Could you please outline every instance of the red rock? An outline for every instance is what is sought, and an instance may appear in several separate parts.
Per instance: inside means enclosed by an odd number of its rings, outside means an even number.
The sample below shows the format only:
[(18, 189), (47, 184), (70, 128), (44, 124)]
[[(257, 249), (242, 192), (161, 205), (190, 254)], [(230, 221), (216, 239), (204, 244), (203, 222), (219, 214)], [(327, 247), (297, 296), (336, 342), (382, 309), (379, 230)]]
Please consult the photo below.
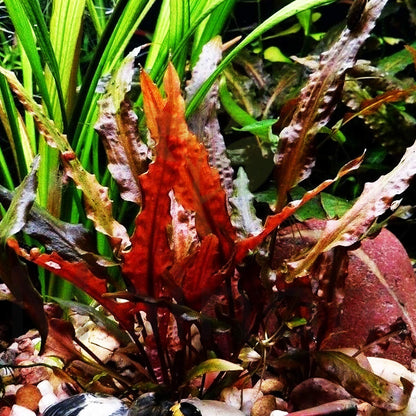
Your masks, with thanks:
[[(298, 316), (303, 316), (307, 318), (317, 339), (317, 345), (322, 349), (345, 348), (365, 348), (365, 354), (389, 358), (409, 366), (413, 356), (416, 343), (416, 278), (409, 258), (400, 241), (388, 229), (383, 229), (376, 237), (364, 239), (357, 247), (335, 249), (324, 254), (316, 263), (310, 276), (310, 288), (303, 286), (303, 293), (299, 294), (303, 307), (307, 306), (314, 315), (312, 319), (298, 310)], [(272, 265), (278, 274), (276, 286), (281, 290), (301, 290), (292, 283), (293, 289), (284, 283), (284, 268), (286, 264), (303, 257), (309, 249), (317, 242), (326, 221), (313, 220), (283, 229), (278, 234)], [(283, 275), (279, 277), (279, 270), (283, 270)]]

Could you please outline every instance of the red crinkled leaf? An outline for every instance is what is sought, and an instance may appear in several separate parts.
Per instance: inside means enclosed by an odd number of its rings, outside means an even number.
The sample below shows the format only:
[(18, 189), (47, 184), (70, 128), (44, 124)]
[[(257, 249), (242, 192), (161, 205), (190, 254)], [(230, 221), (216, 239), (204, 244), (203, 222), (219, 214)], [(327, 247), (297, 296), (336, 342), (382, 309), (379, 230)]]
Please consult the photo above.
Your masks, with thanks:
[(203, 241), (201, 245), (193, 255), (187, 257), (185, 261), (179, 264), (174, 265), (170, 272), (172, 278), (175, 284), (180, 287), (188, 304), (190, 304), (196, 309), (201, 309), (203, 304), (221, 283), (223, 281), (224, 275), (217, 273), (221, 267), (218, 254), (219, 253), (218, 240), (215, 235), (209, 235)]
[[(199, 240), (203, 243), (204, 239), (214, 236), (219, 242), (212, 252), (200, 251), (202, 258), (209, 259), (210, 264), (203, 264), (208, 271), (226, 263), (232, 255), (236, 238), (235, 231), (230, 221), (226, 206), (226, 195), (221, 185), (218, 173), (209, 166), (207, 153), (204, 147), (189, 130), (185, 120), (185, 108), (184, 101), (180, 93), (180, 81), (172, 65), (168, 66), (164, 81), (164, 88), (167, 97), (163, 98), (155, 85), (144, 71), (141, 76), (141, 84), (144, 100), (144, 109), (149, 130), (156, 143), (154, 151), (155, 159), (147, 172), (139, 177), (143, 193), (143, 208), (136, 220), (136, 229), (132, 239), (132, 249), (124, 255), (123, 273), (139, 294), (156, 297), (164, 295), (163, 278), (174, 263), (174, 254), (169, 244), (169, 229), (172, 225), (170, 193), (173, 189), (174, 198), (184, 209), (195, 213), (195, 226)], [(188, 273), (184, 270), (183, 275), (188, 280), (184, 285), (184, 289), (191, 286), (195, 291), (192, 296), (199, 297), (198, 293), (204, 293), (213, 283), (209, 275), (201, 282), (198, 273)], [(194, 263), (183, 260), (182, 264), (192, 264), (192, 269)], [(195, 255), (194, 251), (188, 255)]]
[(107, 293), (107, 284), (106, 280), (98, 277), (91, 272), (86, 263), (69, 261), (63, 259), (58, 254), (54, 252), (50, 254), (41, 254), (38, 249), (32, 249), (29, 253), (20, 247), (16, 240), (10, 239), (6, 242), (17, 254), (27, 260), (39, 265), (57, 275), (65, 279), (75, 285), (97, 301), (111, 313), (126, 330), (131, 329), (133, 324), (131, 311), (133, 307), (130, 302), (119, 303), (113, 299), (103, 297), (103, 294)]

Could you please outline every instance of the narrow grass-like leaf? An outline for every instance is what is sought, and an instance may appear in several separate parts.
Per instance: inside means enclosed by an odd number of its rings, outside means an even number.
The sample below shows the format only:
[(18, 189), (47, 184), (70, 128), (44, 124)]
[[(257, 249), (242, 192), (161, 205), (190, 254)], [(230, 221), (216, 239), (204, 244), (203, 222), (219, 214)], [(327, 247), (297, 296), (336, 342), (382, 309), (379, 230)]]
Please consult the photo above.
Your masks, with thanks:
[[(191, 2), (190, 26), (178, 42), (173, 50), (168, 47), (169, 25), (169, 1), (164, 2), (159, 15), (154, 37), (145, 66), (149, 71), (151, 76), (157, 84), (161, 81), (165, 69), (166, 69), (169, 57), (173, 63), (174, 63), (186, 53), (187, 46), (191, 38), (202, 22), (214, 12), (225, 0), (216, 0), (206, 2), (200, 1), (195, 1)], [(203, 45), (201, 45), (200, 51)]]
[[(220, 34), (223, 27), (234, 8), (236, 0), (224, 0), (216, 9), (212, 11), (206, 19), (199, 25), (195, 34), (192, 51), (191, 60), (191, 67), (195, 64), (198, 59), (204, 45), (216, 36)], [(205, 4), (205, 8), (210, 7), (210, 3), (208, 0)], [(195, 2), (198, 3), (203, 3), (200, 5), (195, 6), (197, 7), (201, 7), (204, 2)], [(195, 15), (200, 12), (194, 11)]]
[[(12, 149), (15, 163), (17, 169), (18, 177), (21, 181), (27, 173), (31, 161), (27, 159), (32, 157), (31, 153), (25, 152), (24, 143), (28, 141), (25, 132), (23, 125), (18, 121), (21, 121), (21, 117), (17, 110), (9, 87), (5, 78), (1, 75), (0, 80), (0, 118), (4, 127)], [(6, 176), (10, 171), (8, 165), (3, 165), (2, 170)], [(9, 186), (14, 187), (13, 186), (9, 179)]]
[(48, 89), (44, 74), (44, 69), (38, 49), (32, 26), (29, 20), (22, 2), (11, 0), (5, 0), (5, 2), (8, 12), (16, 31), (18, 37), (24, 48), (31, 65), (34, 76), (38, 85), (39, 91), (45, 104), (48, 114), (52, 116), (53, 112)]
[[(22, 4), (33, 31), (36, 37), (36, 41), (39, 45), (39, 52), (44, 62), (47, 66), (53, 78), (53, 86), (49, 83), (48, 87), (50, 92), (51, 102), (55, 118), (59, 116), (64, 126), (66, 125), (66, 115), (64, 98), (64, 94), (62, 88), (62, 79), (60, 76), (59, 66), (60, 66), (55, 54), (60, 52), (58, 45), (53, 46), (51, 39), (53, 39), (52, 34), (49, 34), (44, 18), (44, 14), (41, 9), (39, 1), (21, 0)], [(64, 33), (70, 33), (73, 38), (75, 26), (71, 26), (71, 30), (67, 30), (63, 27), (59, 28)], [(59, 24), (65, 24), (66, 20), (64, 18)], [(54, 103), (55, 97), (59, 100), (56, 104)], [(54, 11), (57, 5), (55, 1), (54, 6)], [(68, 61), (64, 63), (67, 65)], [(79, 3), (83, 2), (75, 2)]]
[(133, 34), (156, 0), (119, 0), (107, 24), (103, 34), (92, 58), (79, 93), (76, 105), (73, 112), (68, 132), (68, 136), (77, 154), (83, 153), (80, 158), (84, 166), (88, 158), (92, 144), (92, 139), (96, 137), (93, 128), (97, 115), (97, 102), (100, 96), (96, 92), (96, 88), (100, 78), (111, 73), (116, 68), (123, 56), (125, 49)]
[[(169, 14), (170, 20), (168, 36), (169, 34), (169, 49), (173, 51), (177, 48), (190, 26), (190, 0), (170, 0), (170, 12)], [(185, 44), (180, 54), (174, 62), (175, 66), (180, 73), (182, 73), (184, 69), (187, 57), (187, 52), (186, 48), (187, 44)]]
[(94, 223), (97, 230), (111, 237), (113, 247), (123, 250), (130, 244), (128, 236), (124, 227), (115, 220), (112, 215), (112, 206), (108, 196), (107, 188), (102, 187), (97, 181), (94, 175), (87, 172), (82, 166), (68, 142), (66, 136), (59, 131), (54, 124), (44, 113), (42, 109), (24, 89), (12, 72), (0, 67), (0, 71), (6, 78), (20, 101), (28, 112), (32, 113), (35, 118), (39, 130), (43, 135), (50, 146), (58, 149), (61, 155), (61, 161), (68, 174), (83, 192), (87, 209), (87, 215)]
[(186, 116), (189, 117), (199, 106), (205, 96), (217, 77), (230, 62), (247, 46), (266, 32), (286, 19), (302, 11), (321, 6), (327, 5), (332, 3), (336, 0), (296, 0), (281, 9), (263, 22), (240, 42), (223, 60), (215, 71), (206, 81), (201, 87), (198, 92), (189, 103), (186, 110)]
[[(77, 84), (76, 80), (79, 60), (80, 46), (80, 38), (82, 31), (83, 16), (85, 8), (85, 0), (70, 2), (63, 0), (55, 0), (53, 6), (53, 11), (50, 23), (50, 40), (52, 51), (48, 48), (44, 48), (48, 53), (48, 64), (56, 55), (56, 64), (52, 67), (51, 74), (59, 88), (57, 88), (57, 93), (51, 95), (52, 105), (54, 106), (55, 114), (54, 122), (59, 126), (56, 100), (63, 100), (62, 116), (63, 126), (66, 125), (66, 116), (70, 115), (74, 104)], [(58, 74), (54, 73), (58, 69)]]

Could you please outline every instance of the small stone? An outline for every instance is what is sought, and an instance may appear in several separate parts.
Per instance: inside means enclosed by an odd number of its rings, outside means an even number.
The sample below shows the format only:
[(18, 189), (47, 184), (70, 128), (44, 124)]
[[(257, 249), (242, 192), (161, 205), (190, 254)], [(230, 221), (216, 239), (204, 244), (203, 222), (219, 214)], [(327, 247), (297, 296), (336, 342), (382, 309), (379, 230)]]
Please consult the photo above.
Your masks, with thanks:
[(53, 394), (54, 392), (53, 387), (49, 381), (50, 380), (43, 380), (37, 384), (37, 387), (43, 396), (47, 394)]
[(270, 378), (262, 380), (260, 387), (263, 394), (270, 394), (283, 391), (283, 390), (285, 386), (283, 382), (277, 378)]
[(33, 411), (25, 407), (18, 405), (14, 404), (11, 409), (10, 416), (36, 416), (36, 413)]
[(272, 411), (277, 410), (276, 401), (274, 396), (272, 395), (265, 395), (256, 401), (253, 406), (251, 410), (251, 416), (260, 416), (269, 415)]
[(16, 395), (16, 404), (22, 406), (35, 412), (38, 408), (38, 404), (42, 396), (38, 388), (33, 385), (29, 384), (23, 386), (17, 390)]
[(11, 412), (11, 408), (7, 406), (4, 406), (0, 408), (0, 416), (9, 416)]
[(40, 414), (43, 414), (46, 409), (50, 406), (58, 402), (59, 400), (57, 396), (53, 393), (49, 393), (44, 395), (43, 395), (38, 404)]
[(275, 410), (270, 413), (270, 416), (284, 416), (288, 415), (288, 412), (280, 410)]

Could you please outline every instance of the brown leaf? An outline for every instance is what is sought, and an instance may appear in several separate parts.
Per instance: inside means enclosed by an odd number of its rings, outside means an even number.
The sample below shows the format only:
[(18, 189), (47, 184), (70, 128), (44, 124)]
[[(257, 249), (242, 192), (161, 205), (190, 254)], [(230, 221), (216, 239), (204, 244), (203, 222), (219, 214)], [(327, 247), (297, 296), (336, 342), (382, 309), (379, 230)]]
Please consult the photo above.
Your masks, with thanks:
[(298, 274), (308, 270), (316, 259), (321, 253), (329, 250), (339, 245), (349, 247), (363, 237), (375, 220), (389, 208), (395, 196), (402, 193), (409, 185), (411, 179), (416, 173), (416, 142), (410, 147), (409, 147), (399, 163), (392, 171), (385, 175), (380, 177), (376, 182), (365, 184), (364, 190), (352, 207), (340, 219), (328, 221), (320, 239), (313, 249), (307, 255), (304, 260), (299, 263), (292, 274), (292, 278)]
[[(215, 82), (199, 107), (198, 111), (194, 112), (188, 120), (189, 128), (198, 138), (204, 145), (207, 150), (209, 159), (210, 166), (218, 170), (221, 180), (222, 185), (228, 196), (231, 196), (233, 189), (232, 181), (233, 175), (233, 170), (229, 159), (226, 153), (226, 148), (217, 117), (217, 109), (219, 104), (218, 97), (218, 84)], [(203, 48), (198, 61), (192, 71), (192, 77), (186, 88), (187, 96), (187, 103), (191, 99), (202, 84), (212, 73), (216, 68), (222, 57), (222, 46), (221, 38), (217, 36), (207, 43)]]
[(361, 102), (359, 111), (355, 113), (348, 113), (344, 119), (343, 125), (345, 124), (355, 117), (369, 115), (373, 114), (378, 111), (381, 106), (387, 103), (394, 102), (402, 101), (416, 90), (416, 86), (403, 90), (401, 89), (396, 89), (390, 90), (372, 99), (366, 99)]
[(314, 164), (314, 159), (310, 153), (314, 138), (319, 129), (327, 123), (339, 100), (342, 88), (345, 71), (354, 65), (358, 51), (372, 29), (387, 0), (368, 0), (364, 13), (360, 18), (360, 25), (352, 30), (346, 28), (341, 34), (338, 41), (327, 51), (322, 54), (318, 70), (313, 71), (306, 86), (302, 90), (300, 95), (297, 109), (289, 126), (283, 129), (280, 136), (278, 153), (275, 158), (278, 187), (278, 209), (285, 204), (287, 192), (298, 183), (310, 175), (310, 171)]
[(82, 359), (82, 354), (76, 347), (74, 343), (75, 333), (74, 328), (70, 322), (59, 319), (53, 318), (49, 320), (49, 335), (46, 342), (45, 353), (46, 356), (54, 356), (58, 357), (67, 363), (77, 359)]
[(100, 112), (95, 128), (101, 137), (107, 154), (109, 170), (119, 186), (121, 198), (141, 205), (141, 191), (139, 181), (139, 175), (145, 172), (148, 166), (148, 148), (141, 140), (139, 136), (137, 118), (128, 95), (131, 89), (134, 75), (134, 60), (140, 48), (137, 48), (126, 57), (116, 74), (112, 78), (107, 88), (107, 92), (99, 102)]

